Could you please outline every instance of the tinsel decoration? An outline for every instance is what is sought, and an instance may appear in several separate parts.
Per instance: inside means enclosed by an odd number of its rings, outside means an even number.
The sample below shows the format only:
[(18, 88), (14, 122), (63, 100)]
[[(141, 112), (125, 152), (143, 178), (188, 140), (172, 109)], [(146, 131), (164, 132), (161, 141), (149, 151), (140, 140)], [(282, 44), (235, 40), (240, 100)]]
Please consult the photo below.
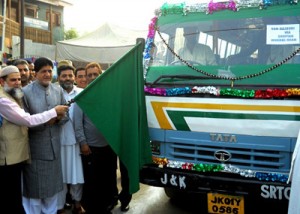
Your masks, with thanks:
[(186, 4), (186, 7), (184, 9), (184, 14), (193, 13), (202, 12), (206, 12), (207, 10), (207, 3), (198, 3), (194, 4)]
[(245, 98), (253, 98), (255, 94), (255, 90), (245, 90), (237, 89), (227, 88), (223, 88), (225, 89), (220, 89), (220, 95), (223, 96), (229, 96)]
[(182, 169), (195, 171), (202, 172), (218, 172), (224, 169), (222, 165), (212, 164), (197, 164), (185, 162), (176, 161), (168, 160), (168, 162), (167, 167), (172, 168)]
[(167, 95), (166, 93), (166, 89), (162, 88), (157, 88), (145, 87), (144, 90), (145, 92), (150, 94), (157, 95), (165, 96)]
[(161, 158), (153, 156), (152, 155), (152, 159), (153, 163), (160, 165), (163, 165), (164, 166), (168, 164), (168, 162), (167, 158)]
[(155, 18), (152, 18), (150, 23), (148, 27), (148, 34), (147, 39), (145, 43), (145, 48), (143, 53), (143, 57), (144, 73), (144, 79), (146, 78), (147, 72), (151, 58), (151, 49), (153, 48), (154, 40), (156, 29), (157, 17), (153, 17)]
[(288, 175), (277, 173), (272, 173), (258, 172), (251, 170), (243, 169), (233, 166), (229, 164), (201, 164), (203, 163), (198, 164), (179, 161), (168, 160), (167, 158), (162, 158), (153, 156), (152, 158), (153, 162), (154, 163), (158, 165), (170, 168), (188, 170), (200, 172), (223, 172), (237, 174), (243, 177), (250, 178), (255, 178), (261, 181), (279, 182), (286, 183), (288, 178)]
[(211, 14), (216, 11), (228, 9), (229, 10), (235, 11), (239, 10), (237, 8), (236, 2), (232, 0), (229, 0), (229, 2), (213, 2), (213, 0), (211, 0), (208, 5), (207, 12), (207, 14)]
[(275, 173), (270, 173), (256, 172), (255, 176), (258, 180), (265, 181), (279, 182), (286, 183), (288, 179), (288, 176), (286, 175)]
[(172, 14), (188, 15), (190, 13), (201, 13), (211, 14), (214, 12), (227, 9), (227, 10), (238, 11), (245, 8), (253, 8), (266, 9), (270, 6), (274, 5), (274, 4), (278, 5), (278, 4), (282, 5), (286, 4), (295, 5), (298, 3), (298, 0), (288, 0), (284, 1), (284, 0), (273, 2), (273, 0), (225, 0), (221, 2), (213, 2), (213, 0), (208, 3), (187, 3), (183, 2), (174, 4), (164, 3), (162, 7), (156, 10), (155, 13), (158, 16), (164, 16)]
[(230, 165), (224, 164), (222, 164), (223, 168), (224, 168), (223, 171), (232, 173), (237, 174), (241, 175), (239, 176), (248, 177), (255, 177), (255, 172), (251, 170), (247, 170), (241, 169), (237, 167), (233, 166), (229, 164)]
[(192, 89), (188, 87), (183, 87), (185, 88), (176, 88), (166, 89), (166, 96), (170, 96), (183, 95), (192, 93)]
[(189, 93), (195, 94), (199, 93), (200, 94), (208, 94), (221, 97), (224, 96), (229, 97), (227, 96), (234, 97), (244, 98), (267, 99), (280, 99), (291, 96), (300, 96), (300, 88), (279, 89), (275, 89), (255, 90), (240, 89), (226, 88), (218, 88), (211, 86), (201, 87), (195, 86), (191, 88), (190, 87), (178, 88), (159, 88), (145, 87), (144, 90), (146, 93), (155, 95), (164, 96), (173, 96), (191, 94)]
[(300, 89), (298, 88), (291, 88), (286, 90), (287, 96), (299, 96), (300, 94)]
[(205, 172), (218, 172), (223, 170), (224, 169), (222, 165), (210, 164), (194, 164), (193, 169), (194, 171)]
[(272, 5), (272, 1), (270, 0), (262, 0), (262, 1), (259, 6), (259, 9), (267, 9), (267, 7)]
[(170, 14), (178, 14), (187, 15), (183, 12), (187, 10), (184, 10), (185, 6), (185, 3), (172, 4), (164, 3), (162, 7), (161, 8), (161, 12), (163, 16)]
[(283, 98), (288, 96), (288, 92), (287, 94), (286, 90), (276, 89), (268, 89), (264, 90), (259, 90), (255, 91), (255, 97), (256, 99), (261, 98), (266, 99), (279, 98)]
[(204, 87), (200, 87), (194, 86), (192, 89), (192, 93), (207, 94), (213, 94), (211, 95), (219, 96), (220, 92), (221, 91), (217, 88), (212, 86)]

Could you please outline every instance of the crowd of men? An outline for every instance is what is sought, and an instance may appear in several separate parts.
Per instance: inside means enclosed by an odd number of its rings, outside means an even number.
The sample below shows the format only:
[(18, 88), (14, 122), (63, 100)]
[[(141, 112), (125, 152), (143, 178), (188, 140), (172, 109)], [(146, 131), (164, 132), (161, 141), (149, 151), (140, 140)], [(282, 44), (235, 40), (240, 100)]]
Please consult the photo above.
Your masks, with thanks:
[(57, 81), (53, 82), (53, 71), (55, 67), (53, 61), (47, 58), (41, 57), (32, 62), (22, 59), (17, 60), (0, 70), (0, 181), (1, 189), (0, 200), (3, 204), (0, 211), (4, 213), (29, 214), (66, 214), (66, 196), (70, 194), (72, 201), (72, 214), (100, 214), (110, 213), (120, 199), (122, 212), (128, 211), (131, 198), (128, 187), (128, 175), (126, 169), (120, 161), (120, 167), (122, 178), (122, 190), (120, 194), (117, 188), (117, 156), (111, 148), (105, 138), (76, 103), (69, 102), (89, 84), (102, 74), (101, 65), (95, 62), (88, 63), (85, 68), (81, 67), (75, 68), (70, 60), (60, 61), (57, 66)]

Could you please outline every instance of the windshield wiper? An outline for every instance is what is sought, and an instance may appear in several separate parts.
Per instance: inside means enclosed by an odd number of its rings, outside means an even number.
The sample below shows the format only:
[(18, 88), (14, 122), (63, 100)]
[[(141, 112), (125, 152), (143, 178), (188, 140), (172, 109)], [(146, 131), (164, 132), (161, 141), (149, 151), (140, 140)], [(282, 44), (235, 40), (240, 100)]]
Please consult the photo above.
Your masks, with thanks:
[(179, 79), (188, 80), (203, 79), (207, 80), (208, 79), (217, 79), (217, 78), (205, 76), (186, 75), (162, 75), (158, 77), (154, 82), (149, 85), (151, 86), (161, 84), (166, 84), (164, 83), (159, 83), (160, 80), (165, 79)]

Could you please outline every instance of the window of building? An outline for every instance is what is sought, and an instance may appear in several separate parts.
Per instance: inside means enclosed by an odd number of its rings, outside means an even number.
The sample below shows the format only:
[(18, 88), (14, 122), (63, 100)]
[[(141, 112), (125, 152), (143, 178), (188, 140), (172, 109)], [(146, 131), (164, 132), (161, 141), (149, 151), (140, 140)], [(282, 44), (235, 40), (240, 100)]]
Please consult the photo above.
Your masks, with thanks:
[[(61, 26), (61, 14), (58, 12), (52, 11), (52, 26)], [(50, 19), (50, 11), (47, 11), (46, 14), (46, 18), (48, 22)]]
[(38, 18), (38, 7), (37, 5), (27, 4), (25, 6), (25, 16), (32, 18)]
[(11, 7), (10, 11), (7, 4), (7, 7), (6, 14), (8, 18), (16, 22), (19, 22), (18, 3), (16, 2), (11, 2)]

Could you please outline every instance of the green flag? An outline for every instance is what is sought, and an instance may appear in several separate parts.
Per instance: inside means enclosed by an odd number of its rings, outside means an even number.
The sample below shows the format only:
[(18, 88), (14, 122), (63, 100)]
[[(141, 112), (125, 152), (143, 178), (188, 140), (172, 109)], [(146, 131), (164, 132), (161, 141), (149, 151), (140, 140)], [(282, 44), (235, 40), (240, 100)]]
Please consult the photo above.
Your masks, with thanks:
[(74, 99), (82, 110), (91, 120), (94, 124), (105, 137), (112, 148), (126, 167), (128, 171), (130, 183), (129, 188), (131, 193), (136, 193), (139, 189), (139, 171), (145, 163), (151, 163), (151, 155), (150, 140), (148, 130), (145, 101), (142, 58), (143, 44), (139, 43), (131, 50), (95, 80)]

